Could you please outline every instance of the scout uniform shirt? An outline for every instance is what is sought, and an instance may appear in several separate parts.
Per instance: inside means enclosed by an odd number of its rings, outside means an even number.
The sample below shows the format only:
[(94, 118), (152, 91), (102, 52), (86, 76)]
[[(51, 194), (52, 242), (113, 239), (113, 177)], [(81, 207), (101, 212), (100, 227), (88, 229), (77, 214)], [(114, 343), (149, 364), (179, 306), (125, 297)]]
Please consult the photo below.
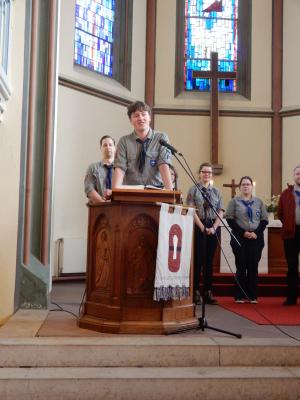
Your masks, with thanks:
[(135, 132), (125, 136), (121, 137), (118, 143), (114, 166), (122, 169), (125, 173), (123, 184), (126, 185), (151, 185), (159, 187), (164, 187), (158, 167), (162, 164), (171, 164), (171, 151), (158, 142), (162, 139), (167, 142), (169, 142), (167, 135), (164, 133), (155, 131), (150, 129), (146, 138), (148, 142), (146, 146), (146, 150), (144, 167), (142, 171), (139, 170), (139, 164), (142, 148), (142, 144), (137, 141), (139, 138)]
[[(205, 200), (196, 185), (189, 189), (187, 197), (187, 204), (196, 206), (198, 216), (201, 220), (205, 220), (205, 215), (204, 206)], [(209, 185), (206, 189), (206, 193), (208, 198), (216, 210), (216, 211), (223, 210), (224, 208), (221, 195), (218, 189), (214, 188), (213, 186)], [(208, 220), (215, 220), (216, 216), (214, 212), (208, 204), (206, 212), (206, 216)], [(204, 187), (199, 181), (200, 188)]]
[(268, 216), (265, 204), (262, 201), (262, 200), (256, 197), (251, 197), (250, 201), (251, 205), (249, 206), (252, 211), (250, 216), (248, 211), (248, 207), (243, 204), (242, 200), (239, 196), (232, 199), (231, 200), (226, 211), (226, 219), (233, 219), (242, 230), (252, 232), (256, 230), (262, 220), (268, 221)]
[(101, 161), (100, 162), (94, 163), (92, 164), (88, 167), (84, 181), (84, 186), (85, 192), (87, 195), (90, 191), (95, 190), (97, 191), (99, 195), (103, 197), (107, 188), (106, 182), (108, 173), (108, 169), (105, 164)]

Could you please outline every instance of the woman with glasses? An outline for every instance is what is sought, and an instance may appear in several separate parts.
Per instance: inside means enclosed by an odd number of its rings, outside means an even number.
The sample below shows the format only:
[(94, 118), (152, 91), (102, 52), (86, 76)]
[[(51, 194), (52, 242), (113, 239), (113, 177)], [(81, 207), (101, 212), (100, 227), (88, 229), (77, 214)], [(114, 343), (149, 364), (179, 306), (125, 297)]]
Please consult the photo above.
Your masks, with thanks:
[(205, 162), (200, 165), (199, 170), (199, 180), (198, 184), (199, 188), (195, 185), (189, 189), (187, 200), (187, 204), (196, 207), (195, 222), (194, 251), (194, 302), (201, 305), (200, 288), (200, 274), (202, 273), (203, 277), (204, 297), (205, 304), (216, 304), (217, 302), (213, 295), (213, 259), (218, 241), (220, 219), (217, 218), (215, 213), (211, 208), (208, 202), (204, 197), (202, 193), (206, 194), (207, 198), (222, 219), (224, 209), (221, 195), (219, 190), (212, 186), (212, 164)]
[(264, 245), (264, 231), (268, 223), (268, 216), (266, 207), (262, 200), (252, 195), (253, 187), (253, 182), (250, 176), (245, 176), (241, 178), (239, 183), (240, 195), (232, 199), (229, 203), (225, 216), (229, 226), (241, 245), (240, 247), (232, 237), (230, 242), (235, 258), (236, 269), (235, 300), (236, 303), (244, 303), (246, 299), (252, 303), (257, 303), (257, 288), (258, 266)]

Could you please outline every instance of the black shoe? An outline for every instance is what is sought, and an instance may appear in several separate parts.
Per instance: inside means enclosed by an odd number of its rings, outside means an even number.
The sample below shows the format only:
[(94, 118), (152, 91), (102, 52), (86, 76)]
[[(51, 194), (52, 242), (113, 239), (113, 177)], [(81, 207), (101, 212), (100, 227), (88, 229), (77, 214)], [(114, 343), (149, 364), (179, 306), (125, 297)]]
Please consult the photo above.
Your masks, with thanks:
[(284, 306), (288, 306), (295, 305), (297, 304), (297, 300), (295, 299), (291, 299), (287, 298), (282, 304)]
[(216, 299), (214, 298), (211, 290), (208, 290), (205, 294), (205, 303), (211, 305), (216, 305), (218, 303)]

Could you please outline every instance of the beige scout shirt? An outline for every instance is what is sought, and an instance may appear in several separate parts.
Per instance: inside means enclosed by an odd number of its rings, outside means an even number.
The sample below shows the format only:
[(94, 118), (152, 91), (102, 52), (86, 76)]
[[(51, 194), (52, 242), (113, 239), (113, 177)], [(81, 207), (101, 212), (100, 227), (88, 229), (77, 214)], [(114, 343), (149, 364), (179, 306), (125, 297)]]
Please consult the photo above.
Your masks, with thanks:
[(107, 170), (104, 165), (105, 164), (101, 161), (92, 164), (88, 167), (84, 181), (84, 190), (87, 195), (90, 191), (95, 190), (99, 193), (100, 196), (104, 196), (104, 195), (106, 188), (106, 184)]
[(158, 142), (162, 139), (169, 143), (168, 137), (165, 133), (154, 131), (151, 128), (147, 136), (150, 140), (147, 148), (145, 160), (145, 166), (142, 172), (139, 171), (138, 164), (139, 156), (142, 145), (137, 142), (138, 137), (136, 133), (134, 132), (121, 138), (118, 143), (114, 166), (122, 169), (125, 173), (123, 184), (130, 185), (151, 185), (159, 187), (163, 187), (163, 182), (158, 167), (162, 164), (171, 164), (171, 152)]

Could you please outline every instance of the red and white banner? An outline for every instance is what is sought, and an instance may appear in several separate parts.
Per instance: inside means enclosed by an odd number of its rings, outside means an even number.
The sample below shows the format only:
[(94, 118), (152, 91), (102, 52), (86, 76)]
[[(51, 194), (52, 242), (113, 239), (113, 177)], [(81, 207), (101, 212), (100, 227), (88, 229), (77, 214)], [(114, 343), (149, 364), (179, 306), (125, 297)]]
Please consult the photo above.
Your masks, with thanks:
[[(192, 242), (193, 236), (194, 214), (195, 210), (190, 207), (185, 215), (182, 214), (183, 207), (179, 206), (175, 206), (163, 203), (161, 207), (159, 225), (158, 248), (157, 250), (156, 269), (154, 288), (154, 300), (158, 301), (160, 300), (179, 299), (189, 297), (190, 275), (190, 266)], [(169, 213), (169, 207), (174, 208), (174, 213)]]

